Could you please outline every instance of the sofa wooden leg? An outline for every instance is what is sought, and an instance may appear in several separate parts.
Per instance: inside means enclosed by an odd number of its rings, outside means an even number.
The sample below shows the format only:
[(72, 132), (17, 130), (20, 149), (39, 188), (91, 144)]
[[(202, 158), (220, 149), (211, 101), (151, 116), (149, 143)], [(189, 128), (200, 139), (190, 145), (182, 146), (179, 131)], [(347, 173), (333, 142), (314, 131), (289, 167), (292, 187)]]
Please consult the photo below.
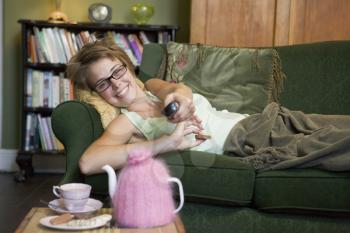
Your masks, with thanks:
[(20, 154), (20, 152), (17, 156), (16, 161), (20, 169), (15, 175), (14, 178), (16, 182), (25, 182), (28, 178), (28, 177), (33, 175), (32, 156), (30, 155), (24, 154)]

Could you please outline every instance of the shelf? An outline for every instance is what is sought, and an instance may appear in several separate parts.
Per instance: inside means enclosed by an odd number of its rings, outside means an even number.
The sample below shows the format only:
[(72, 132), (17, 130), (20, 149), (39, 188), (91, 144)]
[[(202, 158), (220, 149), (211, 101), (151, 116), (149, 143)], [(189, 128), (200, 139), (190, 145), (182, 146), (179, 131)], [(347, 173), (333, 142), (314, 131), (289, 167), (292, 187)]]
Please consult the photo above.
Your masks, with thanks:
[[(20, 134), (21, 144), (16, 161), (20, 168), (22, 176), (29, 175), (33, 173), (32, 157), (39, 155), (40, 157), (56, 155), (60, 156), (65, 154), (65, 151), (53, 150), (24, 150), (30, 148), (63, 148), (58, 145), (54, 146), (55, 142), (49, 125), (53, 108), (43, 107), (27, 107), (42, 105), (44, 101), (37, 99), (49, 96), (49, 100), (55, 103), (74, 98), (72, 94), (74, 88), (71, 82), (67, 79), (65, 71), (68, 65), (60, 63), (39, 63), (39, 61), (65, 61), (84, 45), (88, 42), (87, 35), (93, 33), (96, 38), (107, 35), (107, 33), (112, 31), (122, 36), (124, 41), (127, 39), (127, 35), (134, 34), (137, 38), (144, 34), (151, 43), (161, 43), (175, 40), (178, 26), (166, 25), (147, 25), (125, 24), (106, 24), (86, 22), (55, 24), (42, 20), (34, 20), (22, 19), (18, 21), (21, 25), (22, 29), (21, 45), (22, 59), (20, 70), (22, 83), (20, 89), (21, 94), (20, 113), (21, 117), (20, 122)], [(127, 41), (125, 42), (131, 46), (125, 46), (132, 58), (134, 64), (139, 64), (141, 54), (137, 53), (137, 49)], [(136, 74), (140, 73), (137, 65), (135, 69)], [(53, 58), (54, 55), (58, 55), (59, 59)]]
[(53, 70), (65, 71), (66, 67), (66, 64), (44, 63), (29, 63), (29, 62), (25, 64), (26, 68), (30, 68), (40, 70)]
[(177, 30), (179, 26), (171, 25), (148, 25), (126, 24), (121, 24), (99, 23), (84, 22), (72, 23), (67, 23), (53, 24), (47, 21), (41, 20), (19, 20), (18, 22), (29, 26), (46, 27), (52, 27), (54, 26), (60, 28), (73, 29), (80, 30), (118, 30), (137, 31), (141, 30), (150, 31), (157, 30), (155, 31), (162, 30)]
[(32, 113), (41, 113), (48, 114), (52, 113), (53, 109), (54, 108), (39, 107), (35, 108), (29, 107), (24, 107), (23, 111), (29, 113), (27, 112)]
[(17, 153), (20, 155), (38, 155), (42, 156), (47, 155), (65, 155), (65, 152), (60, 150), (54, 150), (46, 151), (40, 150), (36, 150), (26, 151), (22, 150)]

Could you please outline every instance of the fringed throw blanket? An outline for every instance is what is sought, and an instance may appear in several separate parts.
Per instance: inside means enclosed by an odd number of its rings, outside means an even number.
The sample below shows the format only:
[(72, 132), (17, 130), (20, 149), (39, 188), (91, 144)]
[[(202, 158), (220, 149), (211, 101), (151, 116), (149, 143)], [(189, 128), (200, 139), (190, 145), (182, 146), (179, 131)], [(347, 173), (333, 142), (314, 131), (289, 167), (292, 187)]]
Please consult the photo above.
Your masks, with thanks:
[(225, 151), (234, 156), (238, 156), (244, 161), (249, 163), (256, 169), (260, 171), (277, 169), (315, 167), (335, 171), (341, 171), (350, 170), (350, 116), (332, 115), (306, 114), (299, 111), (292, 111), (280, 106), (276, 103), (271, 103), (266, 107), (262, 113), (252, 115), (239, 122), (231, 131), (225, 143)]

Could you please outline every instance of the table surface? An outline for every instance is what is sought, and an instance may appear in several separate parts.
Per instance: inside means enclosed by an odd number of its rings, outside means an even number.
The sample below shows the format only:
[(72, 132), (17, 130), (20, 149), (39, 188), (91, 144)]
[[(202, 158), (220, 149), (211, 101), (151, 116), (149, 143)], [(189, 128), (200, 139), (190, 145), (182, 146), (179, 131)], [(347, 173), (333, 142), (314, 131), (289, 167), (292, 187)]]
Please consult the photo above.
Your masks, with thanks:
[[(39, 223), (40, 219), (49, 216), (57, 215), (58, 214), (48, 208), (32, 208), (26, 216), (18, 227), (15, 233), (53, 233), (55, 232), (60, 233), (64, 232), (61, 230), (57, 230), (49, 228), (43, 226)], [(134, 229), (118, 228), (112, 227), (114, 228), (104, 227), (95, 229), (80, 231), (79, 232), (87, 233), (91, 232), (98, 233), (102, 233), (106, 232), (111, 233), (155, 233), (155, 232), (160, 233), (185, 233), (185, 229), (180, 217), (177, 216), (173, 222), (169, 224), (159, 227), (143, 229)], [(111, 214), (112, 210), (110, 208), (103, 208), (96, 214)]]

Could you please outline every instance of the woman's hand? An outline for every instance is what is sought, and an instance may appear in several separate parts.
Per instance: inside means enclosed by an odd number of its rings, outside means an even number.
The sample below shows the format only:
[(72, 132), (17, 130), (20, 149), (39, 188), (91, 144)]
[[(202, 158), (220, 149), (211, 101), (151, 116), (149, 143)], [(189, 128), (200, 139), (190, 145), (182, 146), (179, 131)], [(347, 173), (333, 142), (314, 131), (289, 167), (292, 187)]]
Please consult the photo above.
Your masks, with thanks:
[(178, 109), (177, 111), (169, 120), (174, 123), (179, 123), (179, 122), (191, 119), (194, 115), (195, 109), (192, 98), (193, 98), (192, 91), (189, 87), (182, 83), (170, 83), (163, 80), (158, 79), (154, 78), (149, 80), (145, 83), (146, 89), (154, 94), (163, 101), (165, 107), (172, 102), (176, 102)]
[(164, 100), (164, 106), (166, 106), (172, 102), (176, 102), (178, 108), (176, 112), (169, 119), (172, 123), (177, 123), (191, 119), (194, 115), (195, 109), (192, 99), (186, 96), (176, 92), (174, 92), (167, 95)]
[(176, 128), (170, 136), (174, 151), (175, 150), (182, 150), (191, 148), (200, 145), (205, 140), (200, 140), (193, 138), (193, 140), (186, 138), (186, 135), (193, 134), (197, 134), (202, 131), (202, 127), (200, 123), (201, 123), (196, 117), (192, 117), (190, 120), (184, 121), (181, 122), (177, 124)]

